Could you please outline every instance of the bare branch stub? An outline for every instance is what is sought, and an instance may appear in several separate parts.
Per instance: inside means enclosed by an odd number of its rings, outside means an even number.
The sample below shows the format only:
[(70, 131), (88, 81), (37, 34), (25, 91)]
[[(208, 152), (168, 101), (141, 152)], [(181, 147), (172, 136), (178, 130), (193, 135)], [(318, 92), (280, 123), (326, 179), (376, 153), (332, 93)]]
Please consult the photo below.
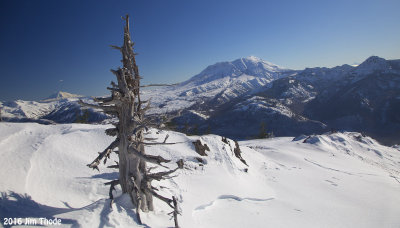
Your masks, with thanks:
[(103, 152), (99, 153), (98, 157), (91, 163), (87, 165), (88, 167), (99, 170), (98, 166), (103, 158), (107, 159), (112, 151), (117, 147), (119, 143), (119, 139), (118, 138), (110, 144)]
[(159, 181), (164, 179), (168, 179), (170, 174), (171, 174), (178, 170), (178, 168), (175, 169), (163, 172), (153, 173), (147, 174), (146, 178), (150, 180), (155, 180)]
[(115, 186), (119, 184), (119, 180), (117, 179), (115, 180), (113, 180), (109, 182), (105, 183), (105, 185), (110, 185), (109, 193), (110, 201), (110, 206), (112, 205), (114, 198), (112, 192), (114, 189), (115, 191)]

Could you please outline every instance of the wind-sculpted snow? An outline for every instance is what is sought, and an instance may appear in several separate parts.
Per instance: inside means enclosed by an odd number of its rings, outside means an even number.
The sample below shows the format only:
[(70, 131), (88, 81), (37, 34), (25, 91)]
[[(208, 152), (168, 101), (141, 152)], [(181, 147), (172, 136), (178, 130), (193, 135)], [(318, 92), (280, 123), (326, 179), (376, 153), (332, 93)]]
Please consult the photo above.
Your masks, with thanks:
[[(400, 149), (383, 146), (363, 134), (345, 132), (320, 135), (302, 136), (295, 139), (289, 137), (239, 142), (243, 158), (249, 166), (244, 165), (234, 154), (235, 143), (229, 139), (223, 142), (222, 137), (216, 135), (190, 136), (180, 133), (151, 129), (146, 137), (163, 139), (169, 134), (168, 142), (177, 142), (172, 145), (162, 145), (146, 147), (149, 154), (160, 155), (173, 161), (168, 166), (174, 169), (176, 160), (184, 159), (184, 168), (176, 172), (174, 177), (153, 186), (161, 189), (161, 194), (177, 196), (182, 213), (179, 219), (181, 227), (363, 227), (400, 227), (400, 197)], [(171, 209), (162, 202), (155, 200), (157, 210), (148, 214), (142, 213), (143, 226), (138, 225), (130, 199), (117, 188), (115, 202), (111, 208), (108, 199), (108, 188), (104, 183), (118, 176), (117, 172), (100, 165), (101, 173), (85, 167), (96, 154), (112, 141), (112, 137), (106, 136), (104, 130), (111, 126), (105, 125), (67, 124), (53, 125), (43, 125), (32, 123), (1, 123), (0, 127), (0, 190), (2, 194), (0, 202), (0, 219), (8, 217), (39, 219), (61, 219), (63, 227), (172, 227), (173, 223), (166, 214)], [(197, 140), (208, 146), (207, 157), (196, 153), (192, 142)], [(164, 171), (160, 166), (154, 172)], [(108, 164), (116, 158), (114, 153)]]

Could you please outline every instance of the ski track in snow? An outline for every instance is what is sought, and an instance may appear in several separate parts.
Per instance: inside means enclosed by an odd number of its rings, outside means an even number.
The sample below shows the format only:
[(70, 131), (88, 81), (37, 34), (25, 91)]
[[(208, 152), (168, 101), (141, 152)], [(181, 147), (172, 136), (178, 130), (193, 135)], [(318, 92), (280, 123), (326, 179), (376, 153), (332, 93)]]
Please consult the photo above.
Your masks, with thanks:
[(324, 165), (319, 164), (316, 162), (310, 160), (306, 158), (304, 158), (304, 160), (315, 165), (324, 169), (330, 170), (342, 173), (349, 175), (356, 175), (353, 173), (349, 172), (340, 170), (327, 167), (323, 166)]
[(247, 197), (243, 198), (233, 195), (222, 195), (217, 198), (217, 199), (210, 202), (210, 203), (199, 206), (198, 207), (194, 209), (194, 213), (196, 211), (203, 210), (207, 209), (207, 208), (212, 206), (219, 200), (228, 200), (243, 201), (243, 200), (259, 202), (262, 201), (269, 201), (274, 199), (275, 198), (271, 198), (263, 199)]

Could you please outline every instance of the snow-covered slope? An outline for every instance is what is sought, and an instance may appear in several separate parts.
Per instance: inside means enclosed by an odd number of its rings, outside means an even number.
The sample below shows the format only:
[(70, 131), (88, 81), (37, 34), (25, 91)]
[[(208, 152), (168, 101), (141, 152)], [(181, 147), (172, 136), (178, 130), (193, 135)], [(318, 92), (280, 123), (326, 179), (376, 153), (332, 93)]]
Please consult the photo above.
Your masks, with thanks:
[[(356, 133), (340, 133), (304, 137), (244, 141), (240, 142), (243, 157), (249, 166), (242, 163), (233, 153), (234, 143), (230, 140), (225, 144), (218, 135), (194, 136), (189, 137), (180, 133), (151, 130), (151, 137), (163, 138), (168, 133), (170, 142), (181, 142), (173, 145), (148, 147), (147, 152), (153, 154), (160, 154), (174, 161), (168, 166), (175, 167), (174, 160), (185, 159), (184, 169), (177, 171), (177, 177), (161, 182), (163, 195), (177, 195), (182, 211), (179, 221), (182, 227), (371, 227), (400, 227), (400, 197), (400, 153), (398, 149), (382, 146), (372, 139)], [(60, 218), (64, 227), (172, 227), (173, 223), (166, 214), (171, 210), (156, 199), (156, 211), (142, 215), (145, 226), (137, 225), (130, 200), (117, 189), (115, 203), (110, 209), (108, 197), (108, 189), (103, 183), (116, 178), (118, 173), (103, 166), (100, 173), (85, 166), (113, 140), (103, 132), (110, 126), (73, 124), (55, 125), (43, 125), (32, 123), (0, 123), (0, 190), (2, 194), (0, 202), (0, 215), (2, 222), (5, 217), (28, 218)], [(191, 142), (198, 139), (209, 146), (208, 156), (198, 156)]]
[[(372, 56), (356, 67), (345, 65), (329, 68), (308, 68), (289, 76), (275, 80), (261, 92), (245, 99), (250, 101), (255, 97), (261, 97), (268, 103), (274, 102), (278, 106), (290, 111), (296, 116), (301, 116), (307, 119), (320, 122), (331, 128), (352, 131), (361, 131), (378, 139), (382, 142), (391, 145), (399, 142), (400, 123), (399, 119), (400, 73), (400, 60), (387, 60), (378, 57)], [(271, 128), (270, 130), (275, 132), (281, 129)]]

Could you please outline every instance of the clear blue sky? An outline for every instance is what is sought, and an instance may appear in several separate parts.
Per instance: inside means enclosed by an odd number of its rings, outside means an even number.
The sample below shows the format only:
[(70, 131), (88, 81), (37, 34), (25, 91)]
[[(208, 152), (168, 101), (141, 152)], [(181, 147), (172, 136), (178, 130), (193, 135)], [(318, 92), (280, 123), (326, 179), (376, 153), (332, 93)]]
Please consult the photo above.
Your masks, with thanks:
[(128, 13), (131, 17), (133, 39), (136, 44), (137, 60), (141, 74), (144, 78), (143, 83), (171, 83), (183, 81), (198, 73), (207, 66), (216, 62), (232, 60), (242, 57), (253, 55), (287, 68), (300, 69), (307, 67), (325, 66), (330, 67), (337, 65), (359, 63), (374, 54), (387, 59), (400, 59), (400, 1), (396, 0), (336, 0), (294, 1), (220, 0), (129, 0), (124, 1), (42, 0), (0, 0), (0, 101), (19, 99), (31, 100), (43, 98), (59, 90), (86, 95), (107, 95), (106, 87), (114, 77), (109, 70), (120, 65), (120, 54), (107, 45), (122, 45), (123, 22), (120, 17)]

